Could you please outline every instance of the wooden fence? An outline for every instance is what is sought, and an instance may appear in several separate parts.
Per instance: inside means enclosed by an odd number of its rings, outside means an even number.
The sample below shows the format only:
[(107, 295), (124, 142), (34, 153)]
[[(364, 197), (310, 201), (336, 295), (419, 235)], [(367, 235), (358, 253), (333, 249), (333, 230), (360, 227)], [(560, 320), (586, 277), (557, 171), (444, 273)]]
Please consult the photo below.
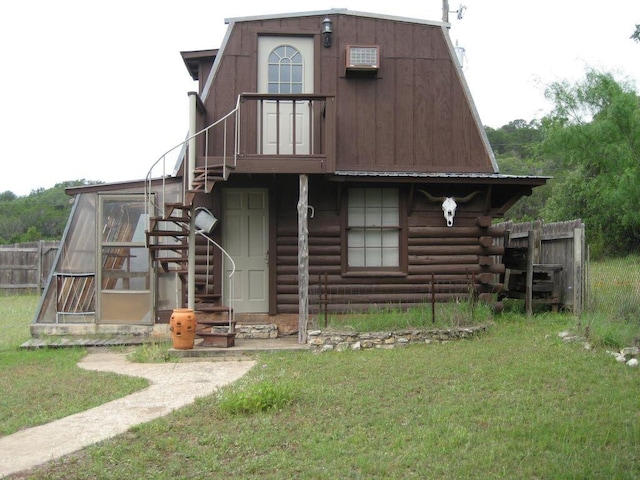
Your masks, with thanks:
[(583, 311), (585, 304), (587, 265), (585, 242), (585, 226), (580, 219), (570, 221), (544, 224), (540, 221), (515, 224), (511, 222), (502, 223), (507, 233), (503, 242), (507, 242), (505, 246), (526, 251), (526, 263), (532, 267), (525, 270), (527, 280), (526, 287), (527, 312), (531, 312), (533, 300), (533, 276), (536, 271), (545, 272), (554, 272), (554, 292), (559, 298), (558, 304), (564, 308), (579, 314)]
[(0, 246), (0, 292), (7, 294), (40, 293), (45, 286), (59, 247), (59, 241), (39, 241), (27, 243)]

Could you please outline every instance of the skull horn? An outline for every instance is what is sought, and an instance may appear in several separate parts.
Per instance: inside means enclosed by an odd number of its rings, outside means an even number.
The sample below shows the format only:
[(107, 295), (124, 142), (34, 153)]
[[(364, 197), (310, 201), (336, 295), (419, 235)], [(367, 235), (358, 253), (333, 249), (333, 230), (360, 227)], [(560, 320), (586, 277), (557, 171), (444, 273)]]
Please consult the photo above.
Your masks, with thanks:
[(464, 197), (458, 198), (459, 197), (455, 197), (456, 202), (459, 203), (464, 203), (469, 201), (476, 195), (482, 192), (480, 191), (477, 191), (473, 192)]
[(423, 194), (427, 197), (427, 199), (433, 202), (442, 202), (447, 197), (441, 196), (443, 197), (434, 197), (424, 190), (420, 189), (417, 190), (417, 191)]

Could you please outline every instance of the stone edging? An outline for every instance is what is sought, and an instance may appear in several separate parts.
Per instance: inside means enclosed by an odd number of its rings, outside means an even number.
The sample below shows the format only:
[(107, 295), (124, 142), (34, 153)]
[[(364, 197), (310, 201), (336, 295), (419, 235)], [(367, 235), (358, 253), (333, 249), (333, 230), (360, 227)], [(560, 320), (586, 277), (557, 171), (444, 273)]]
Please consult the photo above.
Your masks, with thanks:
[(472, 338), (487, 331), (488, 325), (443, 329), (421, 330), (416, 329), (385, 332), (366, 332), (362, 333), (350, 331), (326, 331), (316, 330), (308, 332), (308, 346), (310, 351), (315, 352), (356, 350), (366, 349), (403, 347), (412, 343), (425, 343), (440, 342)]

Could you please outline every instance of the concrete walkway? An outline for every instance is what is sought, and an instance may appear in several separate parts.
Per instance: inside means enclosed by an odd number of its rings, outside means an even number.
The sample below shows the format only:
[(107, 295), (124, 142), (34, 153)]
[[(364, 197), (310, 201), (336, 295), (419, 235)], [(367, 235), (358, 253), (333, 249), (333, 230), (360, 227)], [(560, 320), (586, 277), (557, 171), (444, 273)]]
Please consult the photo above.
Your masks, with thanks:
[(78, 364), (81, 368), (146, 378), (152, 383), (148, 388), (89, 410), (40, 426), (31, 428), (0, 438), (0, 478), (31, 468), (79, 450), (85, 447), (125, 432), (131, 427), (168, 414), (176, 409), (191, 403), (197, 398), (213, 393), (217, 388), (237, 380), (252, 368), (254, 361), (206, 361), (154, 364), (133, 363), (128, 361), (125, 354), (99, 351), (90, 353)]

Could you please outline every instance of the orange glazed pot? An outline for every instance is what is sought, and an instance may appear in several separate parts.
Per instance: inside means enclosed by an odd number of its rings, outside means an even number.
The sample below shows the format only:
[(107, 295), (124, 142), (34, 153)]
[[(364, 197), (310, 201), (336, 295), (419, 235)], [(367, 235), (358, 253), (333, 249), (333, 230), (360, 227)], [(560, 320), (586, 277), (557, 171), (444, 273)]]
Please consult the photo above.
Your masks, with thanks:
[(174, 309), (170, 318), (170, 329), (172, 336), (173, 348), (183, 350), (188, 349), (192, 349), (194, 346), (196, 325), (195, 314), (192, 309), (184, 308), (177, 309)]

